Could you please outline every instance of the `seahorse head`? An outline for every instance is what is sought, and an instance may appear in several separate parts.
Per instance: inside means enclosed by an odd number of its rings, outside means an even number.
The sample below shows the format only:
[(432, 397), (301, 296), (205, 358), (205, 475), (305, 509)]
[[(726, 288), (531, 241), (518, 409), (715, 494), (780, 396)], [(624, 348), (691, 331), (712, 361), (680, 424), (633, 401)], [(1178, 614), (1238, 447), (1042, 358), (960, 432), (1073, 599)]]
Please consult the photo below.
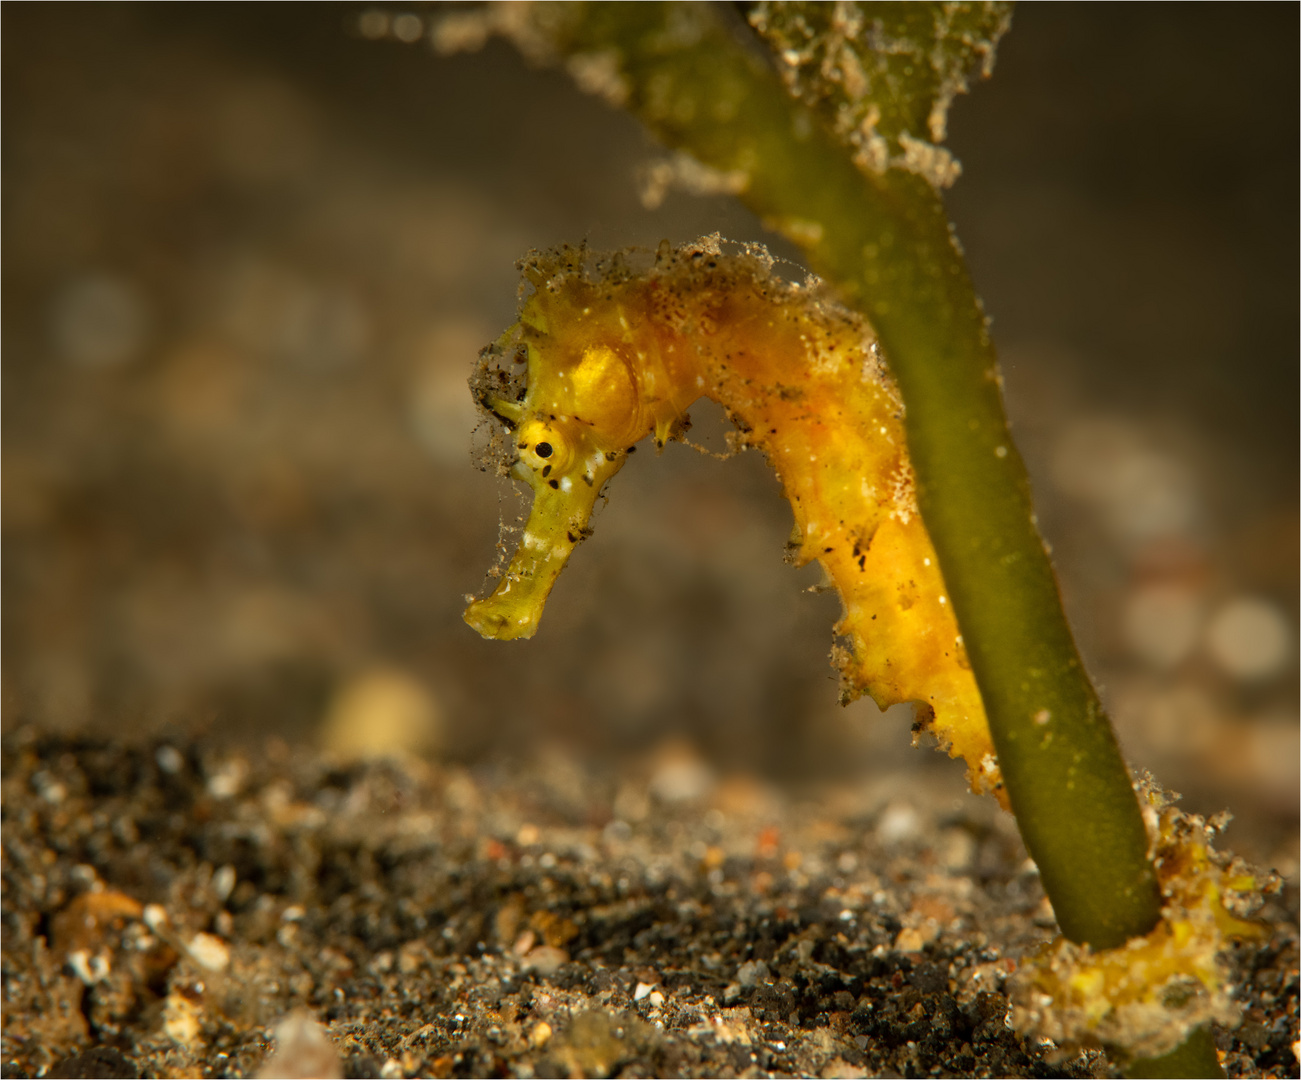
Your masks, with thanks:
[[(533, 504), (517, 550), (492, 595), (469, 604), (464, 617), (482, 636), (500, 639), (532, 637), (551, 588), (576, 545), (589, 533), (589, 519), (604, 484), (624, 465), (629, 447), (657, 426), (657, 410), (644, 407), (642, 369), (614, 304), (598, 301), (589, 283), (570, 279), (563, 290), (540, 288), (526, 304), (511, 337), (527, 356), (527, 385), (522, 398), (514, 402), (488, 393), (481, 394), (481, 404), (509, 429), (513, 459), (508, 472), (533, 490)], [(563, 336), (549, 332), (556, 325), (565, 327)]]

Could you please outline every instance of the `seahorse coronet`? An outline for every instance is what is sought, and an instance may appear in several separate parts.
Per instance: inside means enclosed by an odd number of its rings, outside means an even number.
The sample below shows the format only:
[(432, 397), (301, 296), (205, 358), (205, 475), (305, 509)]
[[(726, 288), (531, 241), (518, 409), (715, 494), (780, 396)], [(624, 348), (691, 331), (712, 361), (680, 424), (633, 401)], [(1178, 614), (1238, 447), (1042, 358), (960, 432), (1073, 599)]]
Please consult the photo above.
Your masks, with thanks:
[[(772, 256), (756, 244), (729, 248), (715, 235), (679, 247), (599, 256), (582, 247), (531, 253), (518, 264), (525, 279), (518, 322), (485, 351), (471, 383), (477, 400), (502, 428), (503, 468), (532, 488), (534, 501), (517, 549), (492, 593), (468, 605), (465, 620), (487, 638), (527, 638), (535, 634), (547, 597), (577, 544), (587, 536), (595, 500), (626, 460), (629, 448), (650, 434), (659, 446), (683, 432), (691, 404), (705, 396), (719, 403), (739, 430), (733, 444), (761, 449), (775, 472), (796, 518), (787, 557), (798, 565), (818, 559), (844, 602), (832, 658), (841, 675), (843, 701), (868, 693), (882, 708), (901, 702), (919, 702), (917, 729), (933, 733), (942, 748), (967, 760), (972, 788), (1003, 794), (985, 716), (932, 546), (917, 507), (903, 424), (904, 408), (875, 335), (862, 316), (835, 303), (812, 278), (798, 285), (776, 275)], [(524, 377), (507, 368), (524, 360)]]

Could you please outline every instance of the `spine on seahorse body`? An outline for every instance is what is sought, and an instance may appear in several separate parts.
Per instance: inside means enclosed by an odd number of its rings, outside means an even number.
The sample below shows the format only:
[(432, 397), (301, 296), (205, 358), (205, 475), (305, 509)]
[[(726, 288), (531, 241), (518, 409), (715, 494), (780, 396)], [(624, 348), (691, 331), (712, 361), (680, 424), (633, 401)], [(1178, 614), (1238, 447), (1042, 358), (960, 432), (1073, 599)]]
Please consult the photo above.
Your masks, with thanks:
[[(679, 430), (691, 404), (702, 396), (719, 402), (740, 431), (738, 442), (764, 451), (792, 506), (795, 522), (788, 556), (798, 565), (817, 559), (840, 592), (845, 611), (834, 629), (849, 645), (832, 649), (845, 702), (867, 692), (883, 708), (899, 702), (919, 702), (917, 728), (931, 730), (950, 753), (967, 760), (973, 789), (999, 791), (1000, 783), (985, 716), (931, 544), (918, 512), (902, 423), (903, 406), (871, 332), (861, 317), (831, 303), (815, 286), (786, 283), (772, 273), (772, 259), (758, 247), (726, 255), (714, 236), (674, 250), (662, 244), (653, 264), (638, 273), (622, 255), (600, 261), (572, 248), (531, 256), (520, 265), (534, 291), (523, 303), (519, 322), (486, 354), (473, 383), (478, 400), (507, 426), (509, 472), (534, 488), (534, 503), (517, 551), (492, 595), (469, 604), (465, 620), (484, 636), (505, 639), (533, 636), (548, 593), (573, 549), (585, 537), (596, 495), (623, 464), (629, 447), (650, 433), (661, 446)], [(525, 383), (494, 363), (510, 354), (527, 363)]]

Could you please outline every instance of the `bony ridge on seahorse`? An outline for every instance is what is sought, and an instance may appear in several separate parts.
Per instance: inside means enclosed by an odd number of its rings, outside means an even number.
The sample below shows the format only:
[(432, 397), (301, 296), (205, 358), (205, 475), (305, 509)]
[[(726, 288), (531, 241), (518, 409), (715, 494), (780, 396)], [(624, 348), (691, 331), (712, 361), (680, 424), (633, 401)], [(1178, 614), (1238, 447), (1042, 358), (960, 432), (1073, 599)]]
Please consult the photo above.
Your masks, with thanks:
[[(716, 234), (674, 250), (665, 241), (650, 267), (637, 272), (621, 254), (599, 261), (580, 248), (530, 254), (519, 266), (533, 290), (522, 303), (519, 321), (484, 353), (472, 385), (478, 402), (507, 428), (509, 473), (532, 487), (535, 499), (516, 552), (492, 594), (469, 604), (464, 619), (485, 638), (531, 638), (551, 589), (575, 547), (586, 537), (595, 500), (637, 441), (651, 433), (660, 447), (681, 430), (689, 407), (703, 395), (717, 401), (740, 431), (736, 442), (764, 450), (795, 513), (789, 559), (800, 566), (816, 558), (839, 590), (845, 611), (834, 629), (850, 646), (832, 648), (845, 702), (868, 692), (881, 708), (907, 700), (919, 703), (917, 730), (930, 729), (951, 754), (966, 759), (973, 789), (1002, 792), (986, 719), (928, 535), (917, 509), (902, 423), (903, 406), (870, 329), (861, 317), (830, 302), (815, 286), (787, 283), (772, 273), (772, 258), (756, 246), (725, 254)], [(526, 361), (525, 383), (497, 364)]]

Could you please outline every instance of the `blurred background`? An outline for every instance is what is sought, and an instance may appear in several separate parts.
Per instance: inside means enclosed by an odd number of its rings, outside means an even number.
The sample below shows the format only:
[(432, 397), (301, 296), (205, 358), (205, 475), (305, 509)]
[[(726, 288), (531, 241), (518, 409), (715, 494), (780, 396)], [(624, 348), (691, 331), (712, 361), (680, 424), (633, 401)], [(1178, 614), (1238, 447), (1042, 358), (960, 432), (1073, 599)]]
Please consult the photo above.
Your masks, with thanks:
[[(740, 773), (794, 786), (909, 770), (962, 794), (961, 766), (910, 748), (906, 709), (882, 717), (869, 701), (840, 709), (827, 654), (838, 601), (805, 591), (819, 575), (782, 564), (790, 513), (757, 454), (721, 462), (678, 445), (634, 456), (558, 587), (533, 642), (485, 643), (460, 618), (497, 556), (498, 529), (528, 508), (508, 483), (476, 470), (473, 449), (485, 442), (465, 384), (479, 349), (513, 321), (518, 259), (530, 248), (584, 240), (602, 249), (715, 232), (794, 255), (729, 198), (670, 193), (656, 210), (642, 205), (639, 180), (663, 154), (633, 122), (495, 42), (474, 55), (435, 56), (425, 10), (322, 5), (31, 4), (3, 8), (3, 723), (131, 740), (199, 736), (258, 747), (270, 737), (347, 754), (392, 744), (466, 763), (501, 755), (664, 756), (669, 786)], [(1009, 405), (1084, 654), (1113, 713), (1126, 753), (1203, 811), (1234, 810), (1230, 845), (1295, 876), (1298, 791), (1298, 66), (1296, 6), (1026, 6), (1017, 12), (992, 78), (953, 108), (950, 145), (967, 170), (947, 198), (1001, 348)], [(700, 409), (694, 436), (720, 444), (718, 413)]]

